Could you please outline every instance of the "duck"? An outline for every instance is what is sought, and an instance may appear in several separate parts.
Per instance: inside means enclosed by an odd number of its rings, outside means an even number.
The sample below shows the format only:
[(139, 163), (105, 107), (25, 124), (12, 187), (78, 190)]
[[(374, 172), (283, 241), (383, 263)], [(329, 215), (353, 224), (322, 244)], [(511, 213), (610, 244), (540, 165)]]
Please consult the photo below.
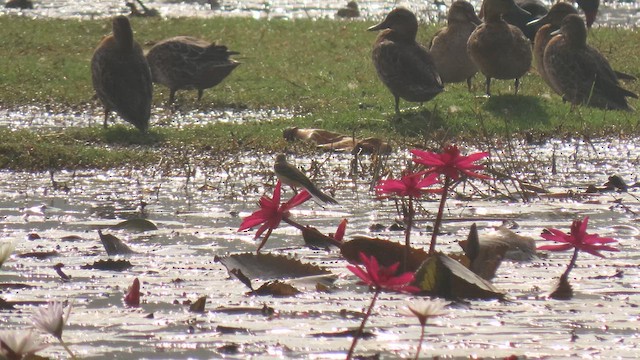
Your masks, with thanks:
[(476, 65), (470, 58), (467, 52), (467, 42), (471, 34), (482, 22), (476, 14), (472, 4), (463, 0), (459, 0), (452, 3), (447, 16), (447, 26), (439, 30), (432, 39), (429, 47), (429, 51), (434, 61), (438, 73), (443, 83), (452, 83), (461, 82), (466, 80), (469, 91), (471, 91), (471, 80), (478, 70)]
[(518, 91), (521, 77), (525, 75), (531, 66), (532, 60), (532, 54), (531, 43), (519, 28), (504, 21), (501, 15), (509, 11), (518, 11), (527, 12), (517, 6), (513, 0), (485, 0), (483, 5), (485, 18), (485, 22), (477, 27), (470, 36), (467, 45), (467, 50), (472, 60), (478, 68), (486, 77), (486, 95), (491, 96), (490, 88), (491, 78), (502, 79), (515, 79), (515, 95)]
[(552, 35), (560, 34), (550, 40), (544, 51), (544, 68), (549, 79), (553, 84), (553, 89), (574, 107), (582, 104), (603, 109), (632, 111), (633, 109), (627, 102), (626, 97), (639, 98), (636, 94), (621, 87), (615, 74), (606, 58), (597, 50), (587, 44), (587, 28), (584, 20), (576, 14), (569, 14), (562, 21), (560, 29), (552, 33)]
[(372, 54), (372, 60), (378, 76), (394, 96), (395, 102), (395, 113), (399, 114), (399, 98), (412, 102), (422, 102), (429, 101), (444, 90), (444, 85), (436, 69), (434, 61), (426, 48), (415, 41), (418, 29), (417, 17), (407, 8), (398, 7), (389, 12), (382, 22), (367, 29), (369, 31), (380, 31), (374, 43)]
[[(548, 11), (544, 3), (539, 0), (514, 0), (516, 7), (509, 8), (502, 16), (505, 21), (510, 24), (518, 27), (530, 41), (534, 41), (535, 36), (537, 29), (537, 27), (528, 26), (527, 24), (547, 14)], [(481, 6), (480, 17), (485, 19), (485, 4), (488, 0), (484, 0)]]
[(558, 2), (551, 7), (548, 13), (544, 16), (532, 21), (528, 25), (535, 25), (539, 26), (533, 44), (534, 65), (539, 75), (554, 91), (558, 92), (560, 90), (554, 89), (553, 83), (549, 80), (545, 71), (543, 58), (545, 49), (552, 37), (551, 33), (559, 29), (562, 21), (567, 15), (579, 13), (571, 4), (565, 2)]
[(9, 8), (28, 9), (33, 9), (33, 2), (29, 0), (10, 0), (5, 3), (5, 8)]
[(183, 90), (198, 89), (198, 102), (202, 98), (204, 89), (212, 88), (224, 80), (240, 63), (229, 57), (240, 53), (233, 51), (229, 51), (226, 46), (213, 43), (197, 38), (186, 36), (177, 36), (160, 41), (151, 48), (147, 54), (147, 58), (151, 71), (153, 82), (167, 86), (170, 90), (169, 102), (174, 103), (176, 90)]
[(598, 12), (600, 1), (598, 0), (576, 0), (576, 2), (581, 10), (582, 9), (585, 15), (587, 28), (591, 28), (593, 23), (594, 23)]
[(102, 103), (105, 110), (104, 125), (106, 129), (110, 112), (114, 111), (126, 121), (132, 124), (142, 132), (148, 131), (152, 96), (152, 90), (151, 73), (141, 47), (133, 38), (133, 32), (129, 20), (126, 16), (116, 16), (112, 21), (113, 33), (103, 39), (95, 50), (91, 60), (92, 82), (98, 98)]
[[(578, 14), (577, 9), (569, 3), (563, 2), (558, 2), (551, 7), (548, 14), (529, 23), (529, 25), (541, 25), (538, 30), (533, 44), (534, 62), (534, 66), (541, 77), (553, 90), (553, 85), (549, 80), (544, 69), (544, 51), (548, 43), (552, 37), (551, 33), (559, 29), (562, 21), (567, 15), (574, 14)], [(638, 80), (635, 76), (615, 70), (614, 71), (619, 80)], [(559, 92), (555, 88), (554, 91)]]
[(336, 17), (343, 18), (356, 18), (360, 16), (360, 13), (358, 5), (356, 1), (349, 1), (346, 6), (346, 7), (338, 9), (336, 13)]
[(158, 11), (158, 10), (151, 8), (146, 7), (142, 1), (140, 0), (136, 0), (142, 9), (142, 11), (139, 11), (135, 3), (131, 2), (126, 2), (125, 5), (130, 8), (130, 12), (129, 16), (132, 17), (155, 17), (160, 15)]

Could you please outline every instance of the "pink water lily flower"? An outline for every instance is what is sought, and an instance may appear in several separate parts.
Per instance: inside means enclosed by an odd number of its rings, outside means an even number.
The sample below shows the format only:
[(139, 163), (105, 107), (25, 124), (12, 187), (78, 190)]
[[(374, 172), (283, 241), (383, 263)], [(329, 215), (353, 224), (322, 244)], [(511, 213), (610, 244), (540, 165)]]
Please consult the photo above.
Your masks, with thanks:
[(312, 197), (306, 190), (303, 190), (287, 201), (281, 204), (280, 202), (281, 194), (281, 181), (278, 181), (274, 189), (273, 198), (264, 195), (260, 198), (259, 203), (260, 209), (251, 214), (243, 220), (238, 230), (241, 231), (249, 229), (260, 224), (263, 224), (257, 231), (255, 235), (256, 239), (260, 237), (267, 229), (268, 231), (258, 248), (258, 252), (266, 242), (271, 233), (280, 223), (283, 219), (289, 217), (289, 210), (303, 203)]
[(346, 231), (346, 227), (348, 222), (348, 219), (344, 218), (340, 223), (335, 233), (333, 234), (329, 234), (330, 237), (339, 242), (342, 242), (344, 235)]
[(412, 173), (402, 176), (401, 179), (388, 179), (379, 181), (376, 187), (377, 196), (387, 195), (408, 196), (415, 198), (418, 198), (425, 193), (438, 193), (442, 191), (442, 189), (428, 189), (429, 186), (437, 183), (437, 174), (428, 174), (424, 171), (420, 172)]
[(573, 248), (586, 252), (599, 257), (605, 257), (599, 251), (619, 251), (619, 249), (604, 244), (617, 242), (615, 239), (602, 237), (596, 234), (588, 234), (586, 231), (589, 219), (586, 215), (583, 220), (574, 220), (571, 226), (570, 233), (568, 234), (557, 229), (547, 229), (548, 232), (542, 232), (541, 237), (547, 240), (563, 243), (556, 245), (546, 245), (536, 248), (539, 250), (562, 251), (569, 250)]
[(446, 176), (454, 180), (458, 180), (461, 175), (482, 179), (490, 179), (489, 176), (477, 173), (476, 171), (485, 169), (483, 165), (473, 163), (488, 156), (489, 152), (480, 152), (465, 156), (461, 155), (458, 146), (450, 145), (445, 147), (443, 152), (440, 154), (417, 149), (410, 150), (414, 157), (414, 162), (428, 166), (427, 172), (441, 174)]
[(367, 257), (364, 253), (360, 252), (359, 257), (365, 268), (363, 270), (360, 266), (354, 265), (348, 265), (347, 268), (362, 280), (362, 282), (376, 289), (382, 289), (413, 293), (421, 291), (417, 287), (409, 285), (414, 279), (414, 274), (411, 272), (406, 272), (399, 275), (395, 275), (399, 266), (399, 262), (388, 267), (380, 266), (375, 256)]

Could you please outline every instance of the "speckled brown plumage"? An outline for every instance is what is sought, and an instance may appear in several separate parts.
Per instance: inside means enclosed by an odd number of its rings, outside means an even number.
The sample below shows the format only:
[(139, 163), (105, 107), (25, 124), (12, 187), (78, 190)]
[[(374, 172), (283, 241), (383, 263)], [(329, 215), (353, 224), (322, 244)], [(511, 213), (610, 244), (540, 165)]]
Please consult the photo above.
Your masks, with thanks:
[(240, 63), (229, 58), (230, 56), (239, 53), (228, 50), (226, 46), (213, 44), (203, 40), (185, 36), (178, 36), (161, 41), (152, 47), (148, 52), (147, 57), (154, 82), (167, 86), (170, 90), (170, 102), (174, 101), (176, 90), (198, 89), (198, 101), (203, 96), (203, 90), (216, 86), (228, 76)]
[(485, 23), (477, 27), (475, 31), (470, 35), (467, 46), (467, 50), (471, 58), (486, 78), (486, 94), (490, 95), (490, 86), (491, 78), (502, 79), (515, 79), (515, 93), (517, 94), (519, 86), (519, 79), (529, 70), (532, 60), (532, 52), (530, 42), (518, 27), (509, 24), (502, 19), (502, 14), (514, 8), (519, 9), (512, 0), (484, 0), (484, 9)]
[(550, 81), (554, 84), (553, 88), (565, 99), (574, 105), (583, 104), (604, 109), (633, 110), (627, 103), (626, 97), (638, 98), (637, 95), (619, 86), (619, 82), (607, 59), (594, 48), (586, 44), (587, 30), (584, 20), (577, 15), (573, 14), (565, 17), (559, 31), (560, 35), (551, 39), (544, 52), (544, 67)]
[(478, 70), (476, 66), (467, 53), (467, 42), (470, 35), (482, 22), (476, 14), (472, 5), (468, 1), (458, 0), (453, 3), (449, 10), (447, 18), (448, 23), (446, 27), (438, 31), (434, 36), (431, 42), (429, 50), (436, 66), (437, 71), (440, 76), (443, 83), (452, 83), (461, 82), (466, 80), (469, 91), (471, 88), (471, 80)]
[(118, 16), (113, 19), (113, 34), (104, 38), (94, 52), (91, 62), (92, 77), (93, 85), (99, 99), (103, 103), (105, 110), (104, 126), (106, 127), (110, 111), (115, 111), (126, 121), (132, 124), (141, 131), (148, 130), (152, 95), (152, 87), (150, 70), (141, 48), (138, 43), (133, 40), (133, 33), (128, 18), (124, 16)]
[[(547, 14), (543, 17), (531, 23), (541, 25), (536, 34), (533, 46), (534, 60), (534, 65), (538, 73), (545, 82), (553, 89), (553, 85), (549, 80), (545, 70), (543, 58), (545, 49), (552, 37), (551, 33), (559, 28), (564, 17), (570, 14), (577, 14), (577, 10), (573, 6), (568, 3), (560, 2), (553, 5)], [(554, 91), (559, 92), (555, 88)]]
[(382, 22), (368, 29), (370, 31), (382, 30), (375, 41), (372, 53), (372, 60), (380, 79), (392, 93), (395, 99), (395, 111), (399, 114), (399, 98), (413, 102), (424, 102), (431, 99), (443, 91), (444, 87), (431, 56), (426, 48), (422, 46), (415, 41), (418, 28), (417, 20), (414, 14), (405, 8), (396, 8), (389, 13)]
[(33, 5), (32, 1), (28, 0), (10, 0), (5, 3), (5, 7), (8, 8), (31, 9), (33, 9)]

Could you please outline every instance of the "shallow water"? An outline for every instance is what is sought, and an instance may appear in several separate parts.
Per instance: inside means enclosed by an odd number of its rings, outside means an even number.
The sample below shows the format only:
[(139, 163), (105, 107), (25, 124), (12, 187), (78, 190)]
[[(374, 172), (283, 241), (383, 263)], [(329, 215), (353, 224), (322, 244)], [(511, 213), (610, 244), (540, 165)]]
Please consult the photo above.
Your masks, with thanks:
[[(13, 256), (0, 270), (0, 283), (29, 284), (32, 288), (3, 290), (0, 296), (8, 301), (73, 300), (73, 311), (63, 337), (82, 358), (248, 358), (343, 358), (351, 339), (318, 337), (312, 334), (357, 328), (360, 318), (344, 317), (339, 310), (362, 311), (372, 295), (347, 270), (338, 253), (306, 249), (296, 229), (282, 226), (273, 233), (264, 251), (285, 254), (325, 267), (338, 276), (334, 289), (327, 293), (308, 288), (297, 297), (248, 297), (243, 283), (229, 277), (223, 267), (212, 260), (215, 255), (256, 250), (252, 232), (236, 233), (242, 218), (256, 209), (256, 200), (275, 183), (270, 172), (273, 154), (247, 154), (209, 162), (206, 168), (195, 163), (196, 175), (188, 179), (178, 170), (160, 169), (68, 172), (54, 173), (55, 189), (48, 174), (0, 172), (0, 217), (2, 221), (2, 240), (16, 243), (16, 253), (57, 250), (58, 256), (43, 260)], [(611, 193), (568, 199), (539, 199), (527, 203), (498, 200), (448, 200), (446, 218), (461, 220), (444, 224), (445, 235), (439, 238), (439, 251), (460, 251), (456, 241), (465, 238), (470, 223), (477, 222), (484, 236), (505, 219), (516, 220), (520, 234), (538, 238), (544, 226), (567, 230), (572, 219), (590, 215), (590, 231), (617, 238), (620, 252), (607, 254), (606, 260), (582, 253), (570, 277), (576, 297), (569, 301), (553, 301), (544, 298), (566, 266), (570, 253), (556, 253), (529, 263), (504, 262), (499, 269), (493, 284), (508, 295), (509, 302), (473, 301), (452, 305), (448, 314), (428, 325), (423, 356), (484, 357), (524, 356), (562, 358), (588, 357), (605, 358), (635, 358), (640, 344), (640, 292), (638, 288), (640, 191), (636, 188), (628, 193)], [(533, 148), (520, 143), (518, 159), (528, 158), (533, 167), (523, 167), (523, 178), (541, 178), (540, 183), (551, 190), (583, 192), (588, 184), (602, 184), (610, 174), (616, 173), (631, 184), (636, 181), (640, 150), (633, 140), (609, 139), (589, 145), (580, 141), (550, 142)], [(295, 220), (332, 233), (342, 217), (348, 218), (347, 237), (360, 233), (403, 242), (402, 232), (370, 233), (372, 224), (391, 225), (397, 216), (393, 202), (376, 200), (369, 190), (370, 173), (366, 171), (352, 179), (347, 175), (352, 155), (327, 154), (315, 174), (322, 189), (333, 189), (340, 206), (323, 208), (309, 201), (292, 212)], [(376, 337), (359, 342), (358, 354), (381, 352), (384, 358), (411, 357), (415, 351), (420, 328), (415, 319), (397, 315), (409, 295), (383, 293), (368, 326)], [(160, 230), (142, 233), (104, 230), (121, 238), (139, 254), (115, 257), (129, 260), (135, 267), (122, 272), (80, 269), (81, 265), (108, 258), (95, 230), (140, 215), (157, 224)], [(438, 206), (435, 197), (421, 203), (424, 209), (411, 240), (418, 246), (426, 246), (431, 234), (426, 230)], [(0, 328), (27, 329), (35, 306), (25, 305), (0, 317)], [(141, 280), (143, 297), (141, 309), (126, 309), (121, 298), (135, 276)], [(217, 307), (261, 307), (265, 304), (276, 309), (274, 316), (213, 312)], [(206, 314), (190, 313), (182, 302), (208, 296)], [(396, 174), (409, 155), (403, 151), (387, 162)], [(51, 338), (42, 338), (53, 345), (42, 353), (56, 358), (66, 356)], [(52, 267), (60, 262), (73, 280), (63, 284)], [(555, 151), (558, 173), (550, 174), (551, 154)], [(312, 159), (299, 158), (295, 163), (309, 170)], [(494, 161), (506, 154), (491, 150)], [(27, 240), (33, 232), (41, 237), (37, 240)], [(457, 190), (471, 195), (470, 186)], [(37, 215), (40, 206), (45, 204), (44, 215)], [(622, 270), (622, 277), (609, 277)]]
[[(11, 241), (17, 246), (13, 257), (0, 268), (0, 283), (30, 285), (23, 289), (1, 288), (0, 295), (4, 300), (28, 302), (14, 311), (0, 311), (0, 329), (29, 329), (35, 306), (28, 301), (73, 300), (73, 311), (63, 337), (81, 358), (105, 359), (176, 358), (343, 358), (351, 338), (313, 337), (318, 333), (357, 328), (361, 319), (340, 313), (363, 311), (372, 295), (346, 269), (340, 254), (304, 248), (298, 230), (283, 225), (273, 233), (264, 251), (285, 254), (325, 267), (338, 276), (331, 292), (318, 292), (311, 286), (295, 297), (247, 297), (248, 288), (227, 274), (223, 266), (213, 260), (215, 255), (256, 251), (252, 232), (236, 233), (242, 218), (256, 209), (256, 201), (275, 184), (270, 168), (275, 155), (247, 153), (228, 158), (212, 154), (207, 160), (192, 159), (196, 174), (188, 178), (184, 169), (149, 168), (54, 173), (55, 187), (48, 173), (0, 172), (0, 241)], [(517, 233), (538, 239), (544, 226), (568, 230), (571, 220), (589, 215), (591, 231), (618, 239), (620, 252), (607, 254), (606, 260), (582, 253), (570, 277), (576, 297), (568, 302), (545, 299), (569, 260), (570, 253), (553, 253), (529, 263), (503, 262), (493, 283), (510, 301), (474, 301), (452, 304), (448, 315), (429, 322), (422, 356), (502, 358), (513, 354), (535, 358), (636, 358), (640, 344), (640, 290), (638, 285), (640, 256), (640, 191), (633, 187), (629, 193), (610, 193), (570, 198), (541, 197), (525, 203), (508, 201), (498, 193), (491, 199), (475, 196), (470, 200), (450, 199), (438, 249), (447, 252), (460, 251), (456, 241), (465, 238), (471, 223), (476, 221), (484, 237), (505, 220), (518, 222)], [(605, 139), (592, 144), (577, 140), (551, 141), (539, 146), (517, 145), (517, 155), (491, 149), (496, 168), (504, 166), (498, 159), (514, 159), (517, 175), (554, 192), (583, 193), (587, 185), (604, 183), (609, 175), (618, 174), (630, 184), (637, 182), (640, 154), (637, 140)], [(368, 168), (356, 176), (348, 176), (352, 155), (330, 153), (321, 158), (297, 158), (296, 164), (306, 169), (322, 164), (314, 174), (321, 188), (333, 190), (341, 206), (324, 208), (309, 201), (292, 212), (295, 219), (330, 234), (342, 218), (348, 218), (347, 236), (362, 234), (403, 242), (401, 231), (370, 232), (372, 224), (390, 225), (398, 218), (393, 201), (378, 201), (370, 190), (371, 172)], [(376, 336), (359, 343), (358, 354), (381, 353), (383, 358), (413, 357), (421, 329), (415, 319), (400, 316), (397, 311), (414, 296), (382, 293), (367, 329)], [(329, 18), (343, 2), (223, 2), (223, 9), (213, 12), (203, 3), (149, 2), (165, 16), (250, 16), (258, 18)], [(28, 107), (0, 111), (0, 126), (52, 128), (74, 126), (98, 126), (103, 122), (100, 110), (58, 111)], [(211, 113), (179, 112), (168, 118), (166, 109), (154, 109), (153, 126), (178, 126), (216, 121), (240, 122), (296, 116), (287, 110), (251, 111), (223, 110)], [(126, 12), (122, 1), (42, 1), (26, 17), (102, 18)], [(83, 265), (108, 258), (98, 238), (97, 228), (122, 238), (138, 254), (114, 257), (129, 260), (135, 267), (122, 272), (81, 269)], [(638, 25), (638, 4), (606, 4), (598, 23)], [(431, 235), (427, 229), (437, 209), (437, 198), (420, 203), (423, 209), (411, 241), (417, 246), (426, 246)], [(144, 233), (104, 229), (123, 220), (142, 216), (158, 225), (159, 230)], [(139, 309), (126, 309), (122, 302), (123, 294), (136, 276), (142, 281), (143, 304)], [(275, 309), (275, 315), (215, 312), (218, 307), (261, 307), (265, 304)], [(409, 2), (423, 19), (440, 20), (444, 10), (423, 2)], [(380, 18), (394, 2), (359, 2), (366, 17)], [(52, 345), (41, 353), (52, 358), (66, 358), (66, 353), (50, 336), (41, 339)], [(409, 156), (402, 150), (386, 162), (396, 176)], [(185, 302), (208, 296), (205, 314), (190, 313)], [(57, 256), (41, 260), (17, 255), (56, 250)], [(61, 262), (72, 281), (62, 282), (52, 266)], [(499, 190), (516, 192), (509, 182), (497, 182)], [(557, 174), (551, 174), (552, 153), (556, 155)], [(472, 195), (471, 186), (455, 190)]]
[[(345, 0), (314, 1), (300, 0), (278, 0), (262, 1), (258, 0), (240, 1), (219, 1), (221, 7), (213, 11), (206, 1), (181, 1), (166, 0), (162, 1), (144, 1), (147, 7), (157, 9), (163, 17), (195, 17), (242, 16), (260, 19), (305, 19), (334, 18), (336, 11), (348, 2)], [(35, 0), (35, 9), (26, 11), (0, 8), (0, 14), (23, 14), (31, 17), (44, 18), (48, 17), (89, 19), (100, 18), (129, 13), (129, 8), (125, 6), (125, 1), (111, 0), (100, 1), (82, 0), (61, 0), (41, 1)], [(594, 26), (624, 26), (635, 27), (640, 25), (640, 3), (636, 1), (601, 1), (598, 19)], [(438, 2), (409, 0), (400, 2), (400, 4), (414, 11), (421, 20), (426, 22), (441, 21), (445, 19), (449, 0), (443, 1), (441, 6)], [(358, 1), (362, 19), (379, 19), (391, 9), (398, 5), (398, 1)], [(479, 9), (481, 1), (471, 0), (472, 4)], [(550, 5), (554, 1), (542, 1)]]

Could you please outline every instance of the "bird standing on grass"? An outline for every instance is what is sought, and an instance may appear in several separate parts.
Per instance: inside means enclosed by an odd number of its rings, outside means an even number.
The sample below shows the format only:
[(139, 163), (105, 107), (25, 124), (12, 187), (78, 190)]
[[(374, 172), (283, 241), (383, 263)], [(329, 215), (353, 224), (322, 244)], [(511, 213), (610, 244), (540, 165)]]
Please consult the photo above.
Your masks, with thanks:
[(469, 38), (467, 46), (467, 50), (471, 58), (486, 78), (486, 95), (491, 96), (490, 88), (491, 78), (502, 79), (515, 79), (515, 95), (518, 91), (521, 77), (525, 75), (531, 66), (532, 58), (532, 53), (530, 41), (518, 27), (509, 24), (502, 19), (503, 14), (512, 11), (527, 13), (516, 5), (513, 0), (484, 0), (483, 5), (485, 23), (476, 28)]
[(112, 20), (113, 34), (104, 38), (94, 52), (91, 62), (92, 80), (97, 96), (103, 104), (105, 110), (104, 125), (106, 129), (109, 115), (112, 110), (116, 111), (124, 120), (132, 124), (142, 132), (148, 131), (152, 94), (151, 74), (146, 60), (139, 44), (134, 41), (129, 19), (125, 16), (117, 16)]
[(151, 70), (153, 81), (169, 87), (170, 91), (170, 103), (174, 102), (176, 90), (198, 89), (198, 101), (202, 98), (204, 89), (216, 86), (230, 74), (240, 63), (229, 58), (233, 55), (238, 54), (238, 52), (229, 51), (226, 46), (213, 44), (200, 39), (184, 36), (179, 36), (160, 41), (148, 51), (147, 58)]
[(307, 176), (294, 166), (288, 163), (284, 154), (278, 154), (274, 166), (274, 171), (278, 179), (284, 183), (290, 186), (295, 190), (300, 187), (304, 188), (313, 196), (325, 203), (332, 204), (339, 204), (336, 200), (330, 196), (320, 191), (311, 181)]
[(434, 36), (431, 42), (429, 50), (432, 56), (439, 75), (444, 83), (450, 83), (461, 82), (466, 80), (469, 91), (471, 91), (471, 80), (478, 70), (477, 67), (470, 58), (467, 52), (467, 42), (470, 35), (482, 22), (475, 12), (474, 7), (468, 2), (463, 0), (459, 0), (452, 3), (447, 16), (447, 26), (439, 30)]
[(375, 31), (382, 30), (375, 41), (372, 53), (372, 60), (380, 79), (392, 93), (395, 99), (395, 112), (399, 114), (399, 98), (413, 102), (424, 102), (430, 100), (443, 91), (444, 87), (431, 56), (426, 48), (416, 42), (418, 27), (417, 19), (412, 12), (404, 8), (395, 8), (385, 18), (382, 22), (369, 28), (368, 31)]
[(572, 108), (579, 104), (606, 109), (632, 111), (633, 109), (627, 102), (626, 97), (639, 98), (636, 94), (621, 87), (617, 77), (606, 58), (596, 49), (587, 44), (587, 30), (584, 20), (576, 14), (570, 14), (563, 19), (560, 29), (551, 35), (559, 34), (550, 40), (544, 52), (544, 68), (549, 79), (553, 84), (552, 88), (558, 92), (563, 98), (572, 103)]

